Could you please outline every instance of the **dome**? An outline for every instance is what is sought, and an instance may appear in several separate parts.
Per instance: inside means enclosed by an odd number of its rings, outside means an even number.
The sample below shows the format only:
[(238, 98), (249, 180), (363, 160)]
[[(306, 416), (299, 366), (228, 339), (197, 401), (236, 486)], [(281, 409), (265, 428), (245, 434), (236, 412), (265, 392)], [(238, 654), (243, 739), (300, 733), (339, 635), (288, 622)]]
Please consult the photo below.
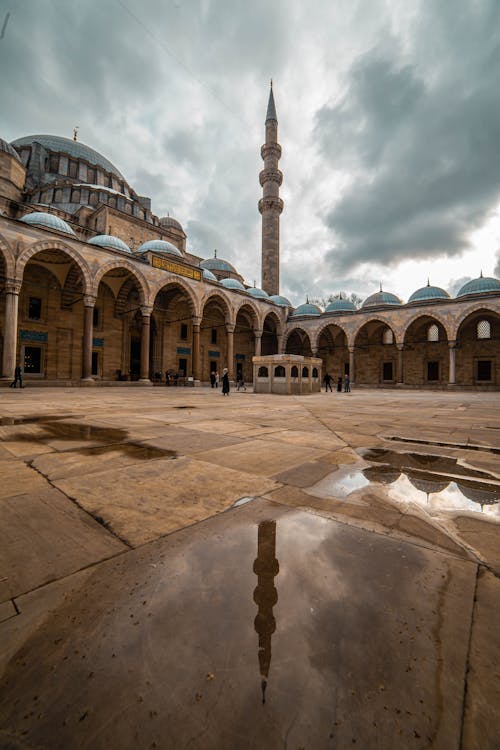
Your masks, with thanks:
[(441, 288), (435, 286), (431, 286), (428, 282), (427, 286), (421, 288), (415, 291), (410, 297), (408, 303), (420, 301), (440, 299), (450, 299), (450, 295), (446, 291)]
[(370, 296), (363, 302), (361, 306), (362, 308), (371, 307), (385, 306), (390, 305), (401, 305), (402, 303), (400, 299), (395, 295), (391, 293), (380, 290), (379, 292), (375, 293)]
[(251, 287), (246, 290), (250, 295), (256, 298), (264, 299), (268, 299), (269, 295), (262, 289), (254, 287)]
[(340, 298), (331, 301), (325, 310), (326, 313), (337, 312), (354, 311), (358, 308), (350, 301), (346, 299)]
[(202, 274), (204, 279), (212, 281), (217, 281), (217, 277), (209, 270), (207, 269), (203, 269), (203, 274)]
[(246, 291), (244, 286), (238, 280), (230, 278), (226, 278), (219, 281), (225, 288), (230, 289), (237, 290)]
[(56, 215), (43, 212), (33, 212), (22, 217), (20, 221), (27, 224), (61, 232), (75, 236), (73, 229), (63, 220)]
[(131, 249), (120, 239), (114, 236), (105, 234), (101, 234), (94, 237), (87, 241), (89, 244), (99, 246), (105, 248), (109, 248), (116, 249), (130, 253), (131, 253)]
[(269, 300), (280, 306), (290, 307), (291, 309), (292, 305), (291, 302), (286, 298), (284, 296), (278, 295), (270, 295)]
[(175, 218), (168, 216), (159, 218), (159, 222), (161, 226), (166, 228), (171, 227), (175, 228), (181, 231), (183, 231), (182, 225)]
[(34, 143), (40, 143), (47, 151), (66, 153), (76, 159), (81, 159), (93, 165), (99, 166), (118, 177), (119, 179), (124, 180), (124, 177), (112, 163), (96, 151), (88, 146), (79, 141), (63, 137), (50, 135), (30, 135), (12, 141), (11, 144), (14, 148), (20, 149), (24, 146), (30, 146)]
[(11, 156), (15, 158), (18, 162), (22, 163), (20, 158), (18, 154), (12, 146), (8, 142), (1, 138), (0, 139), (0, 152), (6, 153)]
[(163, 240), (151, 240), (142, 244), (137, 248), (135, 252), (140, 253), (149, 252), (166, 253), (182, 257), (182, 254), (178, 248), (173, 245), (173, 244)]
[(200, 262), (200, 267), (206, 269), (213, 271), (219, 271), (232, 273), (236, 273), (235, 269), (229, 262), (219, 258), (213, 257)]
[(498, 279), (491, 277), (484, 277), (482, 275), (478, 278), (470, 281), (463, 286), (456, 295), (457, 298), (471, 294), (478, 294), (492, 292), (500, 292), (500, 282)]
[(321, 314), (321, 309), (314, 304), (307, 302), (297, 307), (293, 313), (294, 317), (306, 315), (312, 315), (316, 316)]

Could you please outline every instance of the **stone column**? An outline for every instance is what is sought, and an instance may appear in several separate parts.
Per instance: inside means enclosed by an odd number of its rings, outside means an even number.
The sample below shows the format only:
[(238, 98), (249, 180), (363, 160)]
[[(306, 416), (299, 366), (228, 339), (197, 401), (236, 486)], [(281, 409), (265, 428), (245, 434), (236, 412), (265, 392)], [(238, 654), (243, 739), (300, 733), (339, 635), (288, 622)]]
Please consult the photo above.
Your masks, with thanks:
[(5, 379), (13, 379), (16, 362), (18, 329), (18, 311), (19, 295), (21, 287), (21, 281), (6, 280), (5, 285), (5, 324), (3, 348), (2, 374)]
[(400, 343), (396, 344), (398, 353), (397, 368), (397, 383), (402, 385), (403, 381), (403, 354), (404, 344)]
[(456, 385), (456, 340), (448, 341), (449, 351), (449, 385)]
[(349, 379), (351, 384), (355, 384), (355, 369), (354, 354), (355, 346), (348, 346), (349, 356)]
[(141, 342), (141, 354), (140, 377), (140, 382), (146, 383), (150, 383), (149, 372), (150, 339), (150, 319), (152, 310), (151, 306), (142, 305), (141, 308), (142, 321)]
[(227, 340), (227, 364), (229, 379), (234, 381), (234, 338), (235, 324), (226, 324)]
[(92, 359), (93, 337), (93, 314), (96, 298), (91, 295), (84, 295), (83, 301), (84, 303), (84, 320), (83, 331), (82, 354), (82, 381), (93, 382), (92, 373)]
[(279, 354), (283, 353), (283, 342), (284, 338), (283, 334), (277, 334), (277, 353)]
[(254, 351), (255, 356), (261, 356), (261, 351), (262, 337), (263, 331), (258, 329), (254, 329), (255, 345), (255, 353)]
[(192, 316), (192, 372), (194, 380), (198, 382), (201, 378), (200, 357), (200, 335), (201, 317), (197, 316)]

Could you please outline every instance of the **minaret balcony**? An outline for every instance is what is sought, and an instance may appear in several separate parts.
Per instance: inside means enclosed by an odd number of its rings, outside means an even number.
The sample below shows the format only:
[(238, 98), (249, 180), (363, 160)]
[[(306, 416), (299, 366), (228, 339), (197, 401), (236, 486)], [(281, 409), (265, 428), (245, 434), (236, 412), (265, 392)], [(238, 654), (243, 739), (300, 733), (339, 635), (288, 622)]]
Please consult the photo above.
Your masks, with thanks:
[(259, 212), (262, 214), (265, 211), (274, 211), (281, 215), (284, 207), (284, 203), (282, 199), (278, 197), (265, 197), (260, 199), (258, 205)]
[(267, 182), (274, 182), (281, 186), (283, 180), (283, 176), (282, 172), (278, 169), (271, 169), (263, 169), (259, 175), (260, 185), (263, 186)]
[(273, 157), (279, 160), (281, 157), (282, 150), (280, 144), (276, 143), (272, 143), (264, 144), (261, 148), (261, 156), (263, 160), (269, 157)]

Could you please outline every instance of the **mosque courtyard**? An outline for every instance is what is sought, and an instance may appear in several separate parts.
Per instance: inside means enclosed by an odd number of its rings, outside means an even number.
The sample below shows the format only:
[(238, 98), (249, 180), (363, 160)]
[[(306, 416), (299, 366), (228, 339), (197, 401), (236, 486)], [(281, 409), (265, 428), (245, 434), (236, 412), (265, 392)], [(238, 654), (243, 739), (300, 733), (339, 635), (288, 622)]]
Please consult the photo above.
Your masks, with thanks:
[(0, 748), (91, 749), (183, 748), (320, 750), (324, 748), (498, 750), (500, 733), (499, 635), (500, 605), (500, 414), (498, 392), (367, 390), (290, 397), (232, 391), (228, 399), (211, 388), (117, 387), (109, 388), (33, 388), (0, 390)]

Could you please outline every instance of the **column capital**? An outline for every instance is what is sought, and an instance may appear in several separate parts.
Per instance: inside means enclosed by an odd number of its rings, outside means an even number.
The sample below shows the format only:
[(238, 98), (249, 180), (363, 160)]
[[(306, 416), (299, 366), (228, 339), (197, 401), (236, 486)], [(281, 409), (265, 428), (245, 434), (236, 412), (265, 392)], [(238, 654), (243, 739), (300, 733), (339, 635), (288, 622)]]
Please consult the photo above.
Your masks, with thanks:
[(83, 299), (84, 307), (94, 307), (97, 299), (95, 295), (84, 294)]
[(202, 316), (194, 315), (191, 316), (191, 321), (193, 326), (201, 326), (202, 320)]
[(235, 328), (236, 327), (235, 324), (231, 323), (225, 323), (226, 331), (229, 334), (234, 334)]
[(142, 317), (150, 317), (152, 313), (153, 309), (153, 305), (140, 305), (140, 309)]
[(14, 294), (19, 295), (21, 288), (22, 284), (22, 280), (10, 279), (6, 279), (4, 289), (7, 294)]
[(253, 331), (256, 338), (261, 338), (263, 334), (263, 329), (256, 329), (256, 327)]
[(456, 348), (457, 342), (456, 340), (450, 340), (449, 339), (448, 344), (449, 349), (453, 349)]
[(396, 346), (398, 351), (403, 351), (404, 347), (404, 343), (398, 343), (397, 341)]
[(355, 346), (353, 344), (352, 346), (348, 346), (348, 350), (350, 354), (353, 354), (355, 350)]

